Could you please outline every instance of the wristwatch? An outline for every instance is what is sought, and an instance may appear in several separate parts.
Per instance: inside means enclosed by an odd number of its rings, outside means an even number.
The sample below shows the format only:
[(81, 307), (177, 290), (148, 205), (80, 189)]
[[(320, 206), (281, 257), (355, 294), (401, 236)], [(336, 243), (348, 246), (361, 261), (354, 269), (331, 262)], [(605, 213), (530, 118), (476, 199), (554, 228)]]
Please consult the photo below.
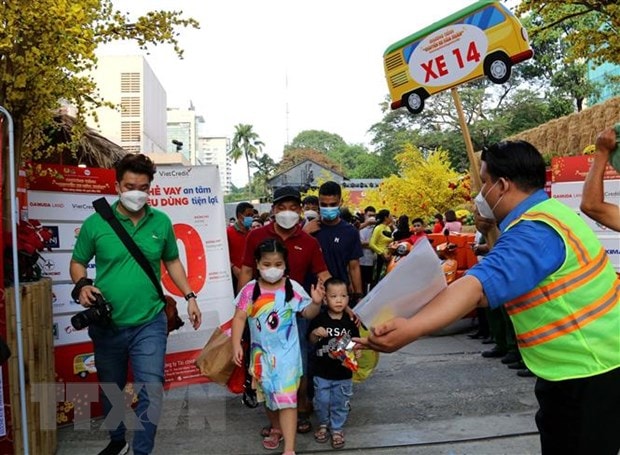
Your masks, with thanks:
[(197, 297), (197, 296), (193, 291), (191, 292), (190, 292), (184, 296), (185, 300), (188, 301), (192, 298), (196, 299)]

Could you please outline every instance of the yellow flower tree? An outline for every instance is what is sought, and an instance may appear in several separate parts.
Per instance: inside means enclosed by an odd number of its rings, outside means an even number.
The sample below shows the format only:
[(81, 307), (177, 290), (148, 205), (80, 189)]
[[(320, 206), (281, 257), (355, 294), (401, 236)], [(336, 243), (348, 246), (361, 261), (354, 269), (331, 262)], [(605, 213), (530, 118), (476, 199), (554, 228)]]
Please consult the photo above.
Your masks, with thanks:
[(369, 191), (362, 205), (373, 205), (377, 209), (386, 208), (397, 215), (406, 215), (413, 217), (431, 218), (436, 212), (443, 213), (448, 209), (457, 209), (471, 201), (469, 175), (460, 174), (451, 168), (447, 152), (442, 150), (433, 151), (428, 156), (424, 156), (421, 151), (411, 144), (407, 144), (401, 153), (395, 157), (401, 175), (393, 175), (384, 180), (378, 189)]
[[(198, 23), (192, 18), (183, 19), (181, 11), (151, 11), (140, 17), (133, 18), (114, 9), (111, 0), (38, 0), (34, 1), (0, 1), (0, 14), (2, 25), (0, 32), (0, 104), (10, 112), (14, 120), (17, 167), (35, 150), (40, 150), (45, 144), (45, 131), (52, 123), (54, 113), (63, 99), (77, 106), (81, 114), (85, 113), (88, 107), (102, 102), (98, 97), (93, 80), (85, 74), (97, 63), (95, 52), (98, 45), (116, 40), (135, 40), (143, 50), (150, 44), (171, 44), (178, 56), (183, 57), (178, 41), (178, 27), (198, 27)], [(2, 191), (6, 202), (8, 175), (8, 153), (2, 152), (3, 187)]]

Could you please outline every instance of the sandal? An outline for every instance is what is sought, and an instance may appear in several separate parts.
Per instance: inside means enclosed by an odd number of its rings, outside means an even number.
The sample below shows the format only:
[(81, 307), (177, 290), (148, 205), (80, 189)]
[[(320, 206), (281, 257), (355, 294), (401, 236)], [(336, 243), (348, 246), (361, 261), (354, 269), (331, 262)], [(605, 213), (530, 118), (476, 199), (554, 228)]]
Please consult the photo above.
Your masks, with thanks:
[(283, 440), (283, 436), (281, 430), (279, 430), (272, 428), (270, 431), (269, 435), (263, 438), (263, 446), (265, 449), (272, 450), (278, 449), (282, 440)]
[(312, 425), (310, 421), (307, 417), (300, 417), (297, 422), (297, 433), (304, 434), (310, 432), (312, 429)]
[(345, 445), (345, 440), (344, 435), (342, 431), (333, 431), (332, 434), (332, 443), (331, 441), (332, 448), (337, 449), (343, 448)]
[(318, 429), (314, 434), (315, 441), (318, 443), (324, 443), (328, 441), (330, 437), (329, 431), (327, 425), (320, 425)]

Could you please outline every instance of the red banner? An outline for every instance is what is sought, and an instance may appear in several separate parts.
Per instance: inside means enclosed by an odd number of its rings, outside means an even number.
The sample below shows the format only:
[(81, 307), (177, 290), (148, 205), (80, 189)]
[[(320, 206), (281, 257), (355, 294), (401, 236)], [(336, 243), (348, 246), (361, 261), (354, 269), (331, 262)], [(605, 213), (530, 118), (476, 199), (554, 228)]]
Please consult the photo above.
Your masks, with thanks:
[[(553, 158), (551, 167), (552, 175), (552, 182), (579, 182), (585, 180), (593, 159), (592, 155), (582, 155), (580, 156), (558, 157)], [(620, 175), (608, 163), (604, 177), (605, 180), (616, 180), (620, 179)]]
[(108, 169), (94, 168), (86, 168), (71, 166), (40, 163), (34, 163), (29, 166), (29, 189), (39, 191), (105, 194), (116, 194), (115, 183), (115, 176), (114, 172)]

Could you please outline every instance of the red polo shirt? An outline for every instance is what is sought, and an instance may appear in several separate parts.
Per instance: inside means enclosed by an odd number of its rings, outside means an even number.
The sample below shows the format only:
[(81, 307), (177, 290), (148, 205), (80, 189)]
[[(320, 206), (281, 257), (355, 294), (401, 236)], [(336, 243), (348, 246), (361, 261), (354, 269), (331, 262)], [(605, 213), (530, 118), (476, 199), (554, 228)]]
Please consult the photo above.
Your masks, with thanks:
[(276, 238), (283, 242), (288, 252), (288, 260), (289, 274), (290, 278), (303, 285), (308, 273), (317, 274), (328, 270), (324, 261), (322, 252), (319, 244), (317, 240), (302, 230), (300, 226), (297, 226), (293, 234), (285, 240), (275, 231), (274, 222), (259, 228), (250, 231), (246, 238), (245, 248), (243, 256), (243, 265), (250, 267), (255, 270), (256, 264), (254, 257), (254, 251), (259, 244), (266, 239), (271, 238)]
[(240, 268), (242, 263), (245, 243), (248, 232), (244, 232), (239, 229), (236, 224), (228, 226), (226, 232), (228, 241), (229, 257), (231, 265)]
[(421, 232), (419, 233), (412, 233), (412, 234), (407, 240), (413, 245), (415, 245), (417, 241), (418, 241), (422, 238), (426, 238), (428, 237), (426, 233), (425, 232)]

